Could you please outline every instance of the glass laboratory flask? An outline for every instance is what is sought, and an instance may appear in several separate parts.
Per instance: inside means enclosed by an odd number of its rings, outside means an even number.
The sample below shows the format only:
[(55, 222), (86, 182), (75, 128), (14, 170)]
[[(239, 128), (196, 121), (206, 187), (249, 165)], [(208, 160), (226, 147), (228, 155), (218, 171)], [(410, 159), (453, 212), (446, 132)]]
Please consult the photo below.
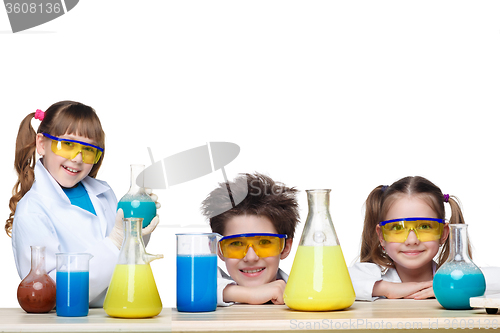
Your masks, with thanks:
[(470, 297), (481, 296), (484, 294), (486, 285), (484, 276), (480, 269), (473, 263), (469, 256), (468, 249), (468, 245), (467, 224), (449, 224), (450, 232), (450, 253), (446, 262), (439, 268), (434, 277), (433, 282), (433, 288), (435, 296), (439, 303), (446, 309), (471, 309), (470, 302)]
[(29, 313), (46, 313), (52, 310), (56, 305), (56, 284), (52, 278), (46, 273), (45, 254), (45, 246), (31, 246), (31, 269), (29, 273), (21, 282), (18, 287), (17, 294), (18, 301), (22, 309)]
[(149, 264), (152, 260), (163, 258), (163, 255), (154, 255), (146, 253), (142, 237), (142, 218), (125, 218), (124, 222), (125, 238), (112, 277), (103, 306), (104, 310), (109, 316), (125, 318), (144, 318), (156, 316), (162, 311), (162, 304), (153, 275), (151, 268)]
[(284, 293), (284, 302), (290, 309), (305, 311), (323, 311), (340, 310), (350, 307), (355, 299), (355, 294), (339, 242), (329, 212), (329, 189), (321, 190), (307, 190), (308, 203), (309, 209), (307, 218)]
[(117, 209), (122, 209), (124, 213), (124, 218), (143, 218), (143, 228), (149, 225), (151, 221), (156, 215), (156, 204), (144, 190), (144, 172), (145, 165), (131, 164), (131, 173), (130, 190), (118, 201)]

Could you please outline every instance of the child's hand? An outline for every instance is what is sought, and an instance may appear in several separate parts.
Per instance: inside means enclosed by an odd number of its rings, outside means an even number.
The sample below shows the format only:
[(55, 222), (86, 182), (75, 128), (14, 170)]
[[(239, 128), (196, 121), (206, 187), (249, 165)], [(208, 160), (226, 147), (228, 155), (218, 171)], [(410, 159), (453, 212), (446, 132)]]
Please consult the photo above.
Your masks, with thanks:
[(431, 286), (425, 289), (419, 291), (413, 294), (407, 296), (404, 298), (420, 300), (421, 299), (425, 299), (433, 297), (435, 297), (432, 285), (432, 280), (431, 282)]
[(121, 246), (123, 242), (124, 236), (124, 231), (123, 220), (124, 214), (122, 209), (120, 207), (117, 212), (115, 219), (115, 224), (108, 237), (118, 249), (121, 249)]
[(158, 201), (158, 196), (156, 194), (152, 193), (152, 189), (148, 188), (144, 188), (145, 191), (155, 203), (156, 207), (156, 209), (160, 209), (161, 208), (161, 204)]
[(271, 282), (257, 287), (253, 287), (251, 303), (250, 301), (249, 304), (263, 304), (271, 300), (274, 304), (284, 304), (283, 298), (284, 290), (286, 285), (285, 281), (281, 280), (276, 280)]
[[(148, 226), (142, 229), (142, 236), (145, 236), (153, 232), (158, 224), (159, 224), (159, 217), (157, 214), (152, 220)], [(161, 208), (161, 204), (158, 201), (158, 197), (156, 194), (152, 193), (152, 189), (148, 188), (144, 188), (145, 191), (155, 203), (157, 209)]]
[(227, 285), (223, 292), (223, 297), (225, 302), (235, 302), (251, 304), (263, 304), (271, 300), (275, 304), (284, 304), (283, 295), (286, 284), (284, 280), (277, 280), (255, 287), (247, 287), (236, 285)]
[(149, 225), (146, 227), (142, 228), (142, 236), (148, 235), (149, 234), (153, 232), (158, 224), (159, 224), (159, 217), (157, 214), (151, 221)]
[(383, 281), (383, 280), (375, 283), (372, 295), (375, 296), (384, 296), (390, 299), (406, 298), (423, 299), (435, 296), (432, 289), (432, 281), (420, 282), (410, 282), (398, 283)]

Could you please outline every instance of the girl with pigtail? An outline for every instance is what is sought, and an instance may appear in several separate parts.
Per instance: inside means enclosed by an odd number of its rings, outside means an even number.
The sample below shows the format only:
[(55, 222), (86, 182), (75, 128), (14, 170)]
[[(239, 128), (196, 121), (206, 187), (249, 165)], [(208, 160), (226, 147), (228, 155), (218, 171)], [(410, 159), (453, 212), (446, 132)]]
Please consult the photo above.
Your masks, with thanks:
[[(442, 192), (438, 187), (424, 177), (404, 177), (389, 186), (378, 186), (369, 195), (366, 201), (366, 208), (359, 263), (354, 264), (349, 270), (355, 291), (357, 300), (373, 300), (379, 297), (396, 298), (426, 299), (434, 296), (432, 285), (433, 277), (439, 267), (447, 260), (450, 249), (449, 238), (449, 224), (461, 224), (465, 223), (458, 199)], [(488, 286), (492, 287), (498, 278), (499, 270), (495, 269), (482, 269)], [(445, 204), (450, 204), (451, 214), (449, 222), (445, 221)], [(472, 258), (470, 243), (468, 246), (469, 254)]]
[[(123, 223), (123, 210), (117, 210), (117, 198), (106, 182), (95, 179), (104, 158), (105, 150), (105, 136), (98, 117), (93, 108), (77, 102), (63, 101), (52, 105), (45, 112), (38, 110), (25, 117), (20, 126), (17, 138), (14, 165), (18, 175), (9, 204), (11, 212), (5, 224), (5, 231), (11, 237), (16, 266), (21, 280), (29, 273), (31, 267), (30, 246), (46, 246), (46, 269), (55, 282), (56, 252), (85, 252), (93, 255), (89, 268), (90, 306), (98, 308), (102, 305), (118, 256), (124, 236)], [(158, 215), (143, 231), (143, 236), (151, 233), (159, 222)], [(37, 133), (30, 124), (33, 118), (41, 121)], [(37, 162), (36, 153), (42, 157)]]

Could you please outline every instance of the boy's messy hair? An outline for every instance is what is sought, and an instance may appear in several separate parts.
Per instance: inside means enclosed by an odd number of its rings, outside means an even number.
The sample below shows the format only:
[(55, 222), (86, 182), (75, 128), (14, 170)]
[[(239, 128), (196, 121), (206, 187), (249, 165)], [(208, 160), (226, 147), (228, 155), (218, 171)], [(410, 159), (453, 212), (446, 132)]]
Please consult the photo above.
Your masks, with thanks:
[[(394, 267), (394, 262), (383, 250), (378, 238), (376, 231), (376, 226), (385, 219), (387, 212), (395, 201), (404, 196), (415, 196), (427, 202), (434, 211), (439, 219), (445, 219), (445, 211), (444, 202), (447, 201), (450, 204), (451, 210), (450, 224), (461, 224), (465, 223), (458, 199), (453, 196), (447, 196), (446, 200), (440, 188), (425, 178), (417, 176), (403, 178), (388, 186), (378, 186), (370, 193), (366, 201), (366, 206), (365, 219), (362, 237), (360, 260), (362, 262), (371, 262), (386, 268)], [(450, 243), (448, 237), (439, 252), (437, 265), (439, 267), (445, 262), (448, 257), (450, 249)], [(468, 244), (469, 255), (472, 259), (472, 254), (470, 244)]]
[[(273, 181), (270, 177), (257, 173), (253, 174), (242, 174), (236, 178), (233, 182), (219, 183), (219, 187), (212, 191), (202, 203), (202, 212), (209, 220), (212, 231), (224, 235), (224, 230), (226, 222), (233, 217), (244, 215), (254, 215), (267, 217), (272, 223), (279, 234), (286, 234), (289, 239), (293, 239), (295, 228), (299, 220), (298, 204), (296, 198), (297, 189), (287, 187), (282, 183)], [(232, 202), (234, 198), (243, 198), (243, 200), (234, 206)]]
[[(36, 139), (37, 133), (46, 133), (57, 137), (66, 134), (73, 134), (85, 137), (94, 140), (99, 147), (105, 149), (105, 135), (98, 117), (93, 108), (78, 102), (70, 101), (63, 101), (52, 104), (46, 111), (36, 133), (31, 125), (31, 121), (35, 115), (34, 111), (24, 118), (20, 125), (16, 142), (14, 166), (18, 175), (18, 179), (15, 184), (12, 191), (13, 195), (9, 202), (9, 207), (11, 211), (5, 225), (5, 230), (7, 235), (11, 236), (12, 224), (17, 204), (30, 189), (34, 182), (34, 169), (36, 162)], [(95, 178), (104, 158), (104, 151), (98, 162), (94, 164), (88, 176)]]

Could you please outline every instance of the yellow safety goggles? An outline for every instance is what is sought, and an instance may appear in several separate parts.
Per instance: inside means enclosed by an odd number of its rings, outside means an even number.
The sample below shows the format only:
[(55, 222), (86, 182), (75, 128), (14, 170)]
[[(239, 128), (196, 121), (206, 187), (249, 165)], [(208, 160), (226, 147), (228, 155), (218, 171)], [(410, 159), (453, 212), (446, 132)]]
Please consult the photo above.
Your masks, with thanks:
[(382, 230), (384, 239), (388, 242), (394, 242), (401, 243), (405, 242), (409, 234), (413, 229), (418, 239), (422, 242), (438, 240), (441, 238), (445, 221), (443, 219), (429, 218), (423, 218), (419, 217), (417, 218), (406, 218), (389, 220), (378, 223), (380, 224)]
[(245, 257), (250, 246), (259, 258), (269, 257), (278, 255), (283, 251), (287, 235), (283, 234), (257, 233), (249, 233), (247, 234), (240, 234), (223, 237), (219, 242), (220, 249), (223, 256), (227, 258), (241, 259)]
[(96, 164), (99, 160), (104, 150), (103, 148), (84, 142), (80, 141), (59, 138), (45, 133), (41, 133), (46, 137), (52, 140), (51, 149), (56, 155), (63, 157), (70, 160), (74, 159), (77, 155), (81, 153), (83, 162), (87, 164)]

